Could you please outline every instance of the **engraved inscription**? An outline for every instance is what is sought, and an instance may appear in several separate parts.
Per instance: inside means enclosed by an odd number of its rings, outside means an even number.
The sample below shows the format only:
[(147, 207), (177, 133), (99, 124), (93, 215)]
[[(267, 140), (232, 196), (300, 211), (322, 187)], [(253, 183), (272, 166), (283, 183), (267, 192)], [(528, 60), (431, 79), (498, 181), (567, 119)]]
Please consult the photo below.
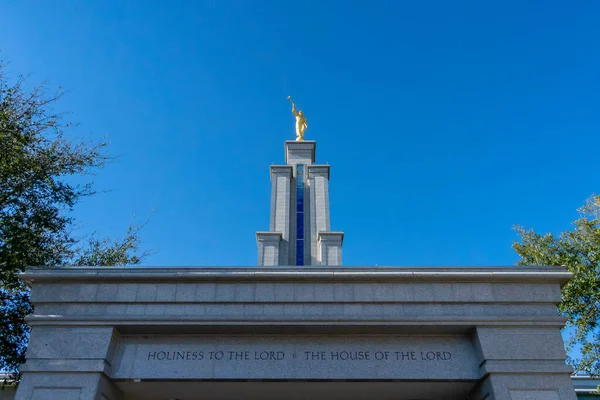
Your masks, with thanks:
[[(272, 351), (229, 350), (209, 351), (183, 351), (149, 350), (147, 356), (147, 360), (158, 361), (201, 361), (205, 360), (226, 361), (280, 361), (298, 358), (298, 352), (287, 352), (282, 350)], [(452, 359), (452, 352), (429, 350), (421, 351), (375, 351), (343, 350), (341, 351), (300, 351), (301, 359), (315, 361), (369, 361), (373, 360), (418, 361), (448, 361)]]
[(472, 341), (466, 336), (457, 335), (421, 336), (399, 335), (288, 335), (238, 335), (152, 336), (142, 337), (133, 335), (123, 337), (116, 352), (113, 371), (115, 378), (122, 379), (423, 379), (453, 379), (476, 380), (481, 377)]

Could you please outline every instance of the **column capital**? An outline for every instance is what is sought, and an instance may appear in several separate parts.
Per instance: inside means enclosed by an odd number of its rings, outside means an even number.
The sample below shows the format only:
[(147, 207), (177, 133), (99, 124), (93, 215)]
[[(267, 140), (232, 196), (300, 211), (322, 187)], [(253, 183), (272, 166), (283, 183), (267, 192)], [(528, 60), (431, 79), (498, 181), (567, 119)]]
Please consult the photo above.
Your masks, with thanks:
[(331, 242), (337, 242), (341, 245), (343, 241), (344, 233), (342, 232), (318, 232), (318, 240), (324, 242), (324, 241)]
[(273, 179), (273, 175), (282, 174), (280, 175), (285, 175), (289, 177), (291, 177), (293, 172), (293, 166), (289, 165), (271, 165), (270, 168), (270, 174), (271, 180)]
[(280, 242), (282, 239), (282, 233), (278, 232), (262, 231), (258, 231), (260, 232), (256, 232), (256, 238), (257, 242)]
[(324, 165), (312, 165), (308, 166), (309, 177), (313, 175), (316, 176), (325, 176), (329, 181), (330, 177), (330, 166), (326, 164), (322, 164)]

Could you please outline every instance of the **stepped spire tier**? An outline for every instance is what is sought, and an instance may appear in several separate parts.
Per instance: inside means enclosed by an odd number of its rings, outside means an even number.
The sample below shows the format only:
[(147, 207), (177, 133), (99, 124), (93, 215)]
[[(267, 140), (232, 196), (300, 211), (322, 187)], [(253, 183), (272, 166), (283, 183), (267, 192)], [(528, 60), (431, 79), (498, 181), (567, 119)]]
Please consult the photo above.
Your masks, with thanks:
[(270, 169), (272, 186), (270, 218), (270, 231), (257, 232), (258, 258), (258, 266), (310, 266), (321, 265), (334, 266), (342, 264), (342, 252), (343, 232), (332, 232), (330, 226), (329, 193), (328, 185), (330, 174), (330, 166), (315, 164), (316, 141), (297, 140), (285, 142), (285, 165), (272, 165)]

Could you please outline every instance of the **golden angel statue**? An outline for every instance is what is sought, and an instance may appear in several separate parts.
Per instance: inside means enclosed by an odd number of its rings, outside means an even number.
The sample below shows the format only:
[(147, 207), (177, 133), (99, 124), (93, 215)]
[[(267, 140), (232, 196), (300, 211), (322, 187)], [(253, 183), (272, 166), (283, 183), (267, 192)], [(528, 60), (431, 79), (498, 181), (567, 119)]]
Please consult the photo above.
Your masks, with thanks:
[(296, 119), (296, 141), (304, 141), (304, 132), (308, 127), (305, 116), (302, 110), (296, 111), (296, 106), (290, 96), (288, 96), (288, 100), (292, 103), (292, 112)]

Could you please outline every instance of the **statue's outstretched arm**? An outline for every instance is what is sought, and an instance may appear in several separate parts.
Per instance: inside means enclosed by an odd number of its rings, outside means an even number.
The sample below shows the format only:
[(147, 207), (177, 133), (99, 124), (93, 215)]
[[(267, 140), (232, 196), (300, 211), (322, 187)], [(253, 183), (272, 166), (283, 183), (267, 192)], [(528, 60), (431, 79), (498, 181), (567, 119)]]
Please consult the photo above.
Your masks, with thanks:
[(292, 106), (292, 111), (293, 115), (297, 116), (299, 115), (296, 110), (296, 107), (294, 102), (291, 98), (291, 96), (288, 96), (287, 99), (291, 102)]

